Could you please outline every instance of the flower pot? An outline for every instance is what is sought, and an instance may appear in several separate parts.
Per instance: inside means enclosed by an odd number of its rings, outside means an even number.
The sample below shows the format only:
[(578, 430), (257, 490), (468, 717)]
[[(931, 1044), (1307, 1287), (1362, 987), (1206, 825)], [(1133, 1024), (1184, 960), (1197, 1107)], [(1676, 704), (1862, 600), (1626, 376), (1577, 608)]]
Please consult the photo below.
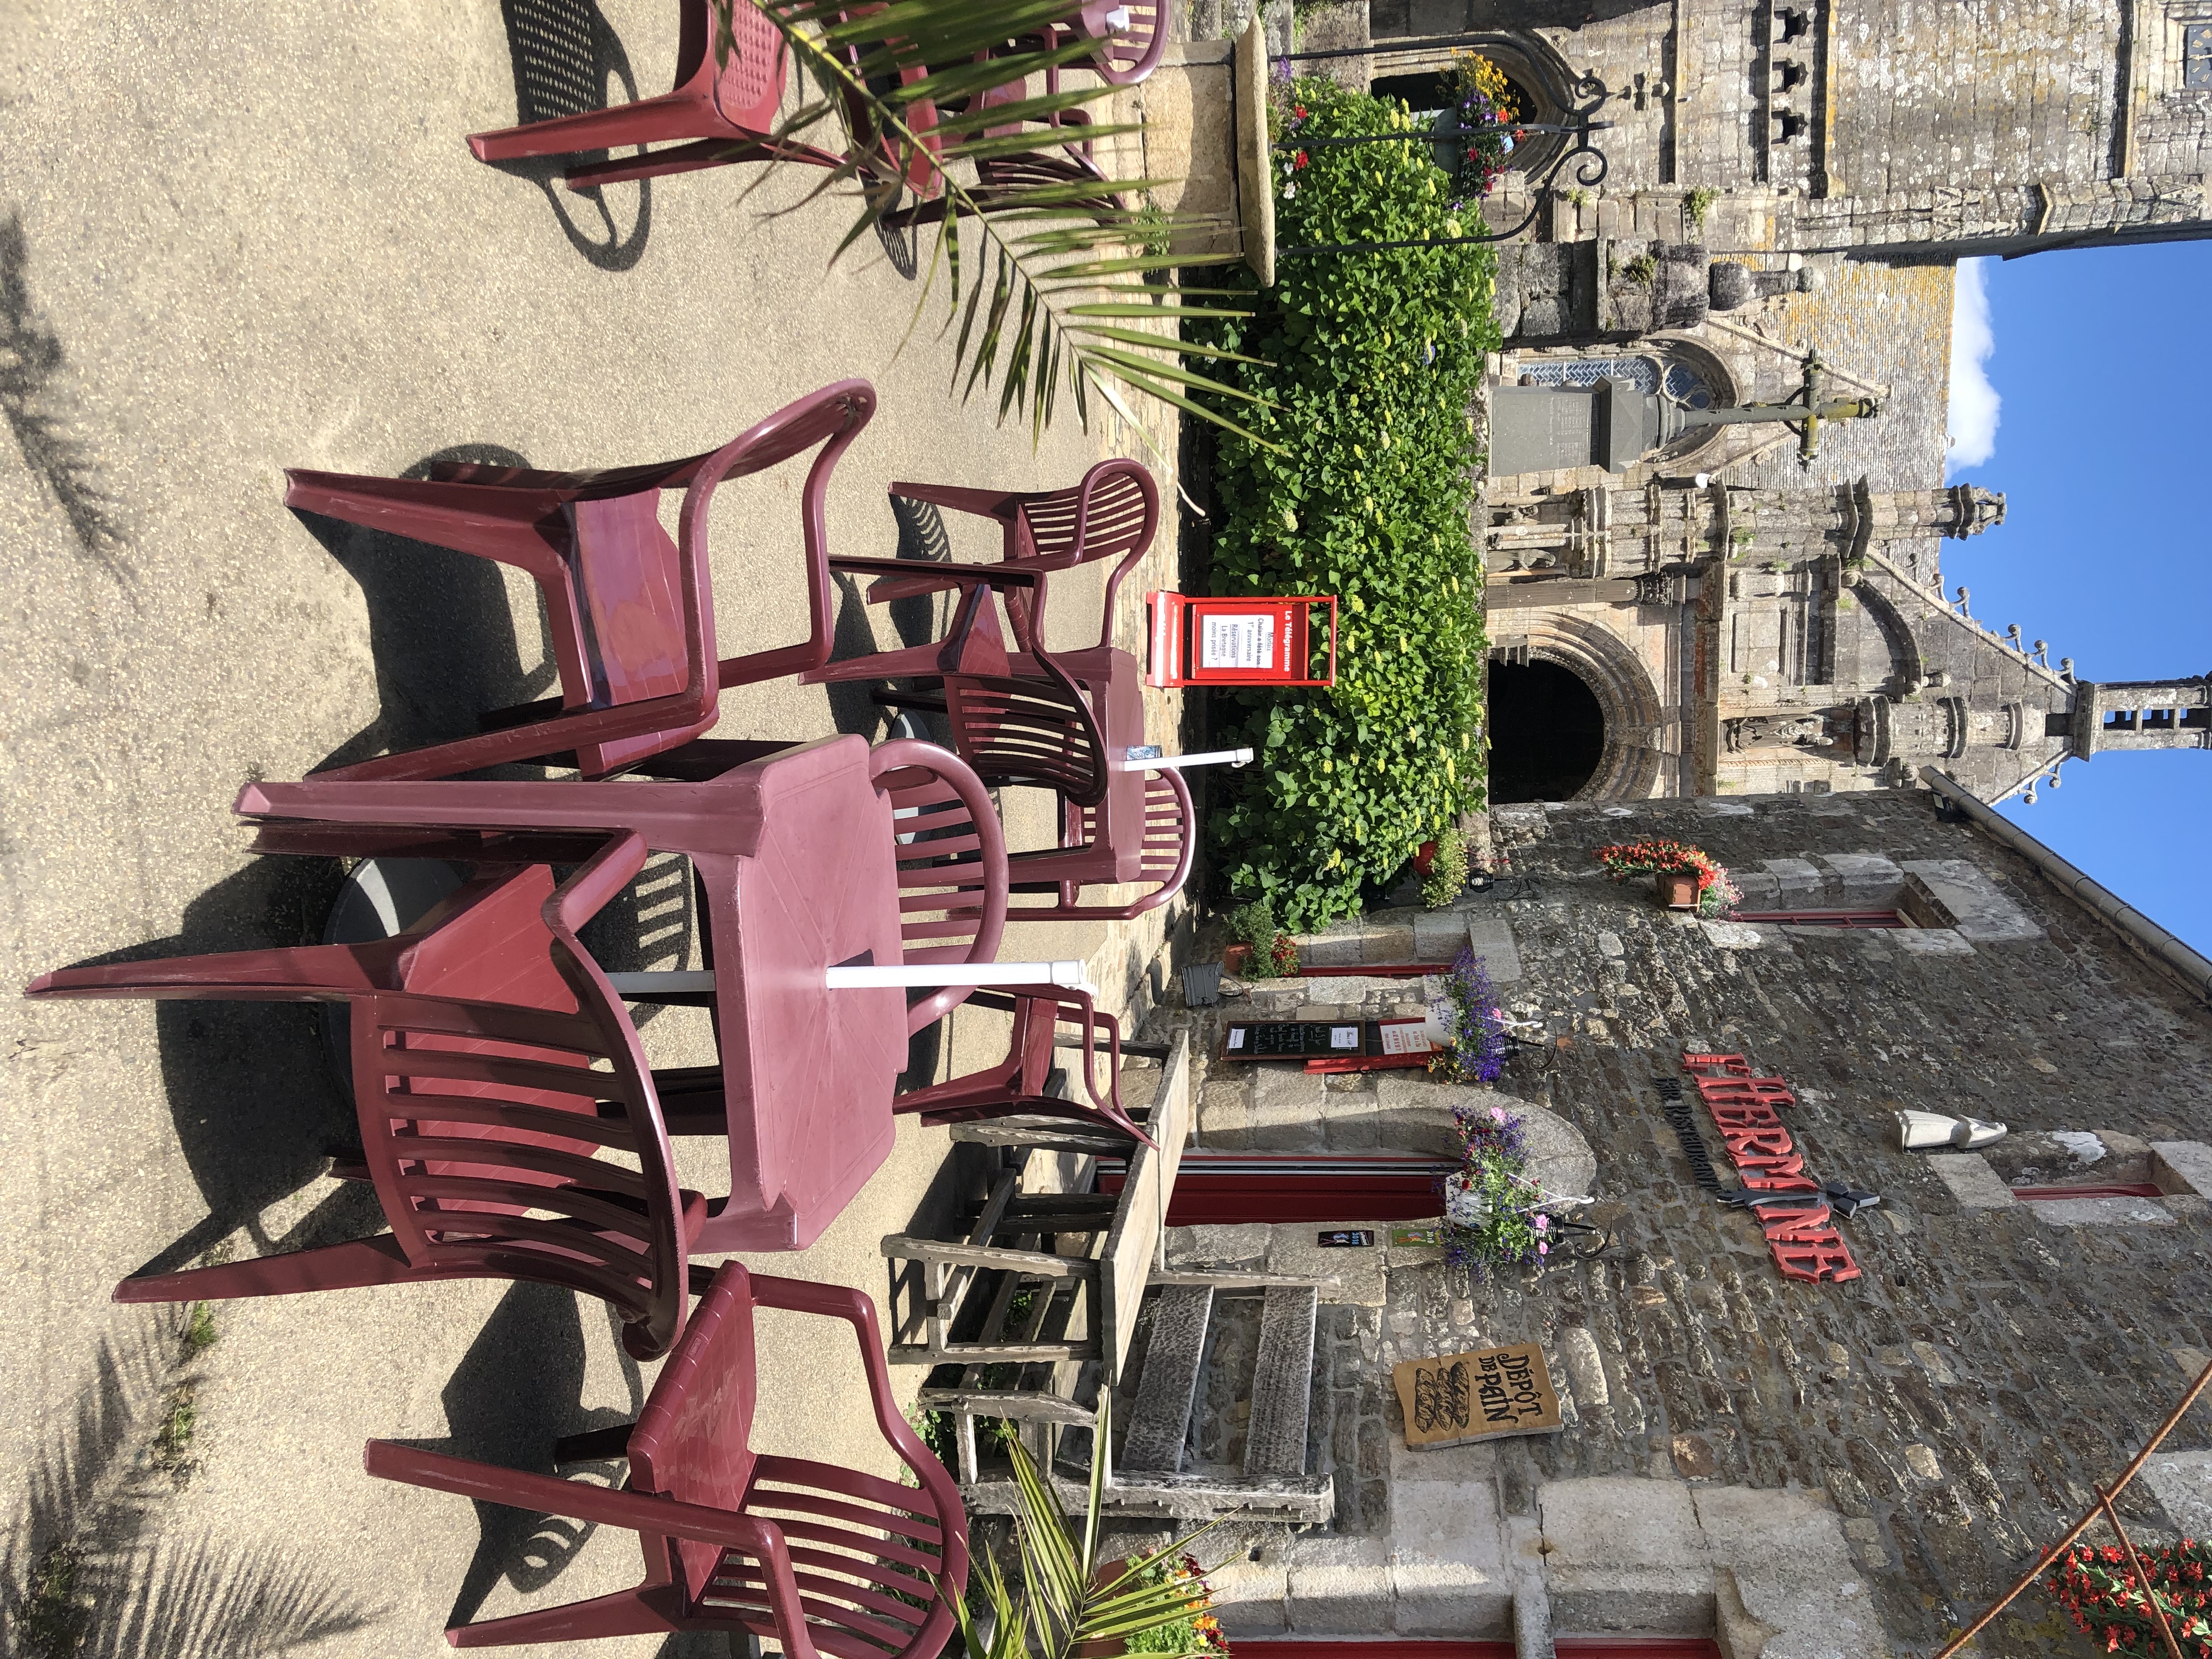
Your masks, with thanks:
[(1233, 977), (1247, 976), (1254, 947), (1245, 944), (1233, 944), (1224, 948), (1221, 963), (1224, 973)]
[(1698, 895), (1698, 876), (1694, 871), (1661, 871), (1655, 872), (1656, 890), (1660, 904), (1670, 909), (1693, 910), (1697, 908)]
[[(1127, 1644), (1125, 1638), (1102, 1638), (1075, 1644), (1071, 1659), (1118, 1659), (1127, 1650)], [(1128, 1569), (1128, 1559), (1125, 1557), (1096, 1564), (1091, 1586), (1095, 1589), (1103, 1589), (1115, 1583)]]
[(1422, 843), (1418, 849), (1413, 860), (1413, 868), (1422, 876), (1425, 877), (1431, 872), (1437, 848), (1437, 842), (1429, 841)]

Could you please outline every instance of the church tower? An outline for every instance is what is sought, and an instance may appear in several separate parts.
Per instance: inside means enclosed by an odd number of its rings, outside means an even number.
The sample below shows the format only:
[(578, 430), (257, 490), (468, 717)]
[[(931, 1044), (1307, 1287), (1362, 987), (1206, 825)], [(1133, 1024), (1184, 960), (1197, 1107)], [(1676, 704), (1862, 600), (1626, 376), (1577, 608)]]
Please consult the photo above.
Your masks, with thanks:
[(2077, 684), (2075, 703), (2069, 717), (2067, 732), (2075, 756), (2083, 759), (2107, 751), (2167, 749), (2212, 749), (2212, 675), (2182, 680)]

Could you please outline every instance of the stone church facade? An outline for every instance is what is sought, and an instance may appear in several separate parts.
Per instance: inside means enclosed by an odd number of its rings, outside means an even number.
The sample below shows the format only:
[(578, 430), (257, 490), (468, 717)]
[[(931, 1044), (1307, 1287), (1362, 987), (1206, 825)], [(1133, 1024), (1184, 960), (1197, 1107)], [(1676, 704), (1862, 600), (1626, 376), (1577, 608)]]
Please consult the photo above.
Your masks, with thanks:
[[(1500, 248), (1498, 386), (1582, 390), (1608, 379), (1686, 410), (1784, 401), (1817, 353), (1824, 396), (1871, 399), (1875, 417), (1826, 426), (1808, 465), (1782, 424), (1696, 428), (1623, 471), (1566, 465), (1491, 477), (1485, 510), (1494, 674), (1545, 664), (1571, 672), (1595, 700), (1604, 732), (1589, 773), (1534, 791), (1587, 799), (1862, 790), (1907, 785), (1934, 763), (1989, 802), (2036, 789), (2068, 760), (2112, 747), (2212, 747), (2212, 690), (2203, 676), (2094, 687), (2031, 626), (1985, 627), (1944, 569), (1944, 556), (2003, 523), (2003, 497), (1945, 484), (1949, 327), (1956, 259), (2212, 234), (2212, 0), (2094, 0), (2055, 9), (2013, 1), (1936, 9), (1892, 0), (1845, 9), (1826, 0), (1688, 0), (1624, 9), (1614, 0), (1379, 0), (1332, 10), (1310, 36), (1375, 44), (1473, 33), (1524, 92), (1525, 118), (1556, 121), (1580, 111), (1604, 122), (1602, 177), (1571, 161), (1526, 239)], [(1349, 61), (1386, 90), (1407, 90), (1449, 61), (1442, 47)], [(1534, 137), (1488, 211), (1503, 226), (1538, 202), (1524, 190), (1565, 140)], [(2197, 665), (2142, 664), (2153, 675)]]

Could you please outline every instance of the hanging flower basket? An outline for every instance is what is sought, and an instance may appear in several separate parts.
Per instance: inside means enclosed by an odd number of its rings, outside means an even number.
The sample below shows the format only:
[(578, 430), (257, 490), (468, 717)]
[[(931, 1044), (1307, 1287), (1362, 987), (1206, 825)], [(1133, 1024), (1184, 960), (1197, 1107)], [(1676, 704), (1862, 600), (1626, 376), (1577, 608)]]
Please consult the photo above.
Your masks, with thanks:
[(1445, 1218), (1443, 1231), (1448, 1261), (1480, 1274), (1489, 1266), (1533, 1266), (1549, 1253), (1549, 1220), (1540, 1206), (1543, 1196), (1526, 1175), (1527, 1151), (1521, 1115), (1498, 1106), (1463, 1105), (1454, 1109), (1455, 1123), (1463, 1148), (1463, 1167), (1443, 1182)]
[(1431, 1073), (1450, 1082), (1487, 1084), (1502, 1073), (1508, 1047), (1505, 1015), (1482, 960), (1468, 948), (1462, 948), (1444, 982), (1444, 995), (1431, 1004), (1430, 1023), (1445, 1034), (1445, 1046), (1429, 1063)]

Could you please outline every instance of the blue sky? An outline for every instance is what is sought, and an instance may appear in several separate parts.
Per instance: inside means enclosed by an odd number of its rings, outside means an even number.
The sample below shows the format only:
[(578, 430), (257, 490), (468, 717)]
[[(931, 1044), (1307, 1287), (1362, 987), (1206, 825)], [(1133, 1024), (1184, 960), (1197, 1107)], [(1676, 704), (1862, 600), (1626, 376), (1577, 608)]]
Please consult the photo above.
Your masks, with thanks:
[[(2014, 621), (2092, 680), (2171, 678), (2212, 672), (2212, 518), (2204, 488), (2212, 473), (2212, 241), (2063, 252), (1961, 264), (1953, 344), (1952, 475), (2007, 494), (2008, 522), (1978, 538), (1945, 544), (1946, 586), (1968, 586), (1973, 615), (1996, 631)], [(2212, 751), (2106, 755), (2065, 764), (2063, 786), (1999, 810), (2198, 950), (2212, 955), (2212, 891), (2201, 854), (2212, 834)]]

